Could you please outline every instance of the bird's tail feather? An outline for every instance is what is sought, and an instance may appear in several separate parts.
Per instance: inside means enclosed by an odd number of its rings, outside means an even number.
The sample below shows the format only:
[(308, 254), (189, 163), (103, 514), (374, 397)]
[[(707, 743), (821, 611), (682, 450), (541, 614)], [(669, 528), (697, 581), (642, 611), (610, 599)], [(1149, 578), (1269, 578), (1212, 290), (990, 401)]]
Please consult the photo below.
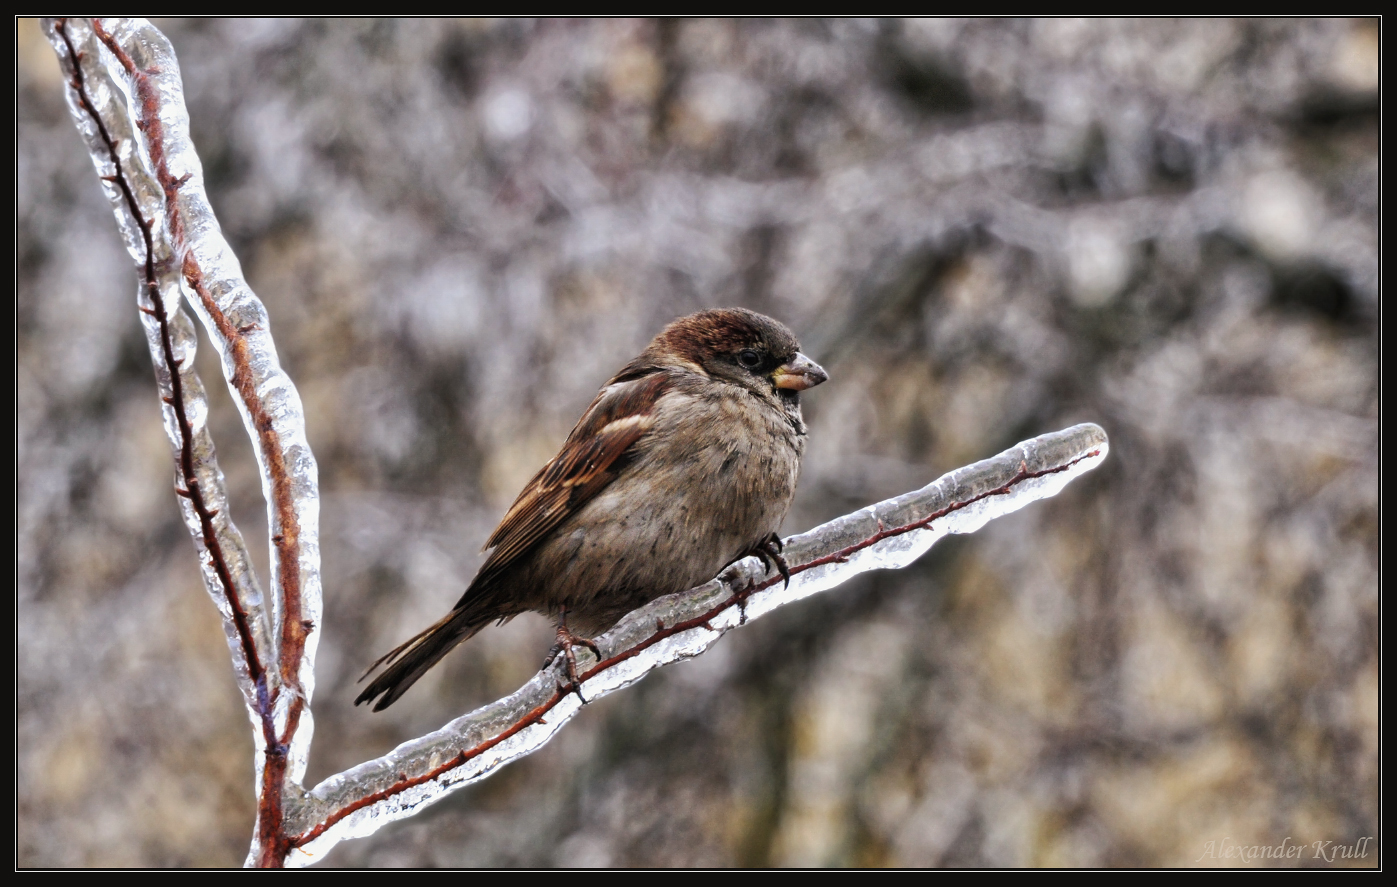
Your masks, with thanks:
[(373, 711), (381, 711), (397, 700), (428, 670), (460, 643), (469, 638), (490, 622), (491, 618), (473, 619), (462, 610), (454, 610), (441, 620), (388, 653), (370, 666), (359, 680), (363, 680), (380, 667), (386, 667), (355, 699), (356, 706), (382, 695), (373, 706)]

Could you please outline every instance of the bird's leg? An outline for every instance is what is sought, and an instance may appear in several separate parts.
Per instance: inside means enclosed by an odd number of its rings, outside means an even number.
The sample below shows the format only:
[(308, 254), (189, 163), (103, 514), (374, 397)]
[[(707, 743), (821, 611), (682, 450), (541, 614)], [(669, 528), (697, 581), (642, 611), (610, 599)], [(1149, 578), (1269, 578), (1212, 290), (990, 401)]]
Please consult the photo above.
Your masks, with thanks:
[(563, 607), (561, 611), (556, 631), (556, 642), (547, 655), (544, 664), (545, 668), (552, 664), (560, 652), (564, 655), (570, 690), (577, 692), (579, 698), (585, 703), (580, 690), (580, 683), (577, 673), (574, 646), (582, 646), (588, 648), (600, 662), (602, 658), (599, 648), (592, 640), (578, 636), (569, 629), (566, 622), (567, 608)]

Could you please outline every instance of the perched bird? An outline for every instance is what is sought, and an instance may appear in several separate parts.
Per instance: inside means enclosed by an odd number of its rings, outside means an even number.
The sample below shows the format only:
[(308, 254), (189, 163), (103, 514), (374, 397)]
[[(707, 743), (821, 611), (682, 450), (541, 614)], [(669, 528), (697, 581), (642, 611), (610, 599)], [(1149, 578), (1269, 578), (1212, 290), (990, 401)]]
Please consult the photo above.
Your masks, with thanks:
[(389, 706), (449, 651), (493, 621), (503, 622), (527, 610), (558, 619), (558, 641), (572, 662), (571, 646), (606, 630), (628, 612), (656, 598), (707, 582), (736, 560), (754, 554), (779, 560), (777, 530), (791, 503), (807, 438), (798, 393), (826, 381), (826, 371), (798, 351), (798, 342), (787, 326), (745, 308), (699, 312), (674, 321), (601, 389), (554, 458), (529, 482), (485, 544), (491, 553), (461, 598), (445, 617), (377, 661), (366, 673), (386, 667), (356, 699), (356, 704), (376, 700), (375, 712)]

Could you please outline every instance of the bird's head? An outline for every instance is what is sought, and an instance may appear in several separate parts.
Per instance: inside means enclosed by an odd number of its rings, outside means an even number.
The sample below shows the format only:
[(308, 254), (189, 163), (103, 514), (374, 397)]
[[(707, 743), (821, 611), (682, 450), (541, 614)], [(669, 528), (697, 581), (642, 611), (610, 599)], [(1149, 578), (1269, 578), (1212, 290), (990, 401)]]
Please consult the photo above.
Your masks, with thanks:
[(825, 382), (829, 376), (820, 366), (800, 352), (798, 340), (786, 326), (767, 316), (740, 307), (700, 312), (680, 318), (667, 326), (652, 342), (643, 356), (657, 363), (689, 369), (747, 389), (766, 399), (773, 399), (785, 405), (797, 405), (799, 392)]

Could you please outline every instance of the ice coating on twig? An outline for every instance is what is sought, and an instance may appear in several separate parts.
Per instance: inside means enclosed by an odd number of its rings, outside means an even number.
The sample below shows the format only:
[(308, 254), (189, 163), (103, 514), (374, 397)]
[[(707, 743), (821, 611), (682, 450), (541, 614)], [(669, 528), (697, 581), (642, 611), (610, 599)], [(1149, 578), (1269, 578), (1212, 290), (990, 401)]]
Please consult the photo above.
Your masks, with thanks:
[[(178, 370), (185, 418), (189, 426), (193, 469), (208, 509), (214, 511), (213, 530), (233, 581), (235, 596), (246, 611), (258, 659), (266, 660), (270, 646), (270, 624), (261, 587), (251, 565), (243, 538), (230, 518), (225, 482), (207, 426), (208, 404), (201, 381), (193, 369), (197, 340), (191, 320), (180, 306), (181, 276), (167, 228), (164, 192), (150, 168), (148, 151), (143, 152), (136, 122), (140, 118), (125, 70), (101, 45), (88, 21), (73, 18), (60, 24), (47, 19), (43, 26), (69, 79), (68, 104), (112, 205), (124, 242), (141, 275), (137, 293), (141, 319), (156, 370), (165, 428), (175, 454), (177, 489), (186, 483), (179, 466), (186, 441), (174, 399), (174, 378), (165, 351), (167, 341)], [(257, 694), (229, 602), (205, 538), (202, 520), (188, 497), (179, 496), (182, 513), (199, 552), (205, 585), (224, 620), (240, 689), (251, 713), (257, 704)], [(153, 294), (147, 281), (147, 269), (157, 288)], [(81, 57), (81, 71), (75, 69), (74, 51)], [(82, 90), (72, 88), (80, 74)]]
[[(302, 779), (312, 731), (309, 703), (314, 683), (313, 662), (321, 619), (317, 469), (307, 441), (301, 401), (292, 382), (279, 366), (263, 306), (247, 285), (207, 200), (201, 165), (191, 141), (178, 64), (169, 43), (160, 32), (143, 19), (51, 19), (42, 24), (68, 76), (68, 103), (114, 208), (122, 235), (141, 275), (139, 303), (162, 394), (166, 427), (173, 444), (183, 513), (201, 555), (206, 585), (223, 615), (242, 691), (255, 727), (260, 798), (268, 796), (269, 786), (262, 778), (269, 748), (275, 748), (274, 795)], [(208, 404), (192, 366), (196, 340), (191, 322), (178, 305), (181, 294), (195, 310), (220, 355), (225, 378), (254, 445), (269, 513), (273, 593), (269, 610), (249, 563), (245, 543), (229, 519), (225, 486), (206, 427)]]
[(838, 585), (867, 570), (907, 567), (946, 534), (975, 532), (991, 520), (1058, 493), (1069, 482), (1103, 462), (1110, 446), (1100, 426), (1085, 424), (1028, 440), (994, 457), (949, 473), (923, 489), (878, 503), (786, 540), (784, 553), (793, 575), (788, 588), (778, 576), (767, 576), (757, 558), (745, 559), (705, 586), (659, 599), (632, 613), (596, 641), (605, 657), (599, 664), (591, 654), (579, 650), (580, 687), (567, 689), (559, 666), (541, 672), (515, 694), (451, 722), (439, 730), (406, 743), (386, 755), (329, 778), (310, 791), (293, 815), (291, 830), (299, 835), (286, 863), (303, 866), (322, 858), (338, 841), (370, 835), (389, 822), (405, 817), (545, 744), (583, 704), (635, 682), (657, 667), (701, 654), (724, 633), (778, 607)]

